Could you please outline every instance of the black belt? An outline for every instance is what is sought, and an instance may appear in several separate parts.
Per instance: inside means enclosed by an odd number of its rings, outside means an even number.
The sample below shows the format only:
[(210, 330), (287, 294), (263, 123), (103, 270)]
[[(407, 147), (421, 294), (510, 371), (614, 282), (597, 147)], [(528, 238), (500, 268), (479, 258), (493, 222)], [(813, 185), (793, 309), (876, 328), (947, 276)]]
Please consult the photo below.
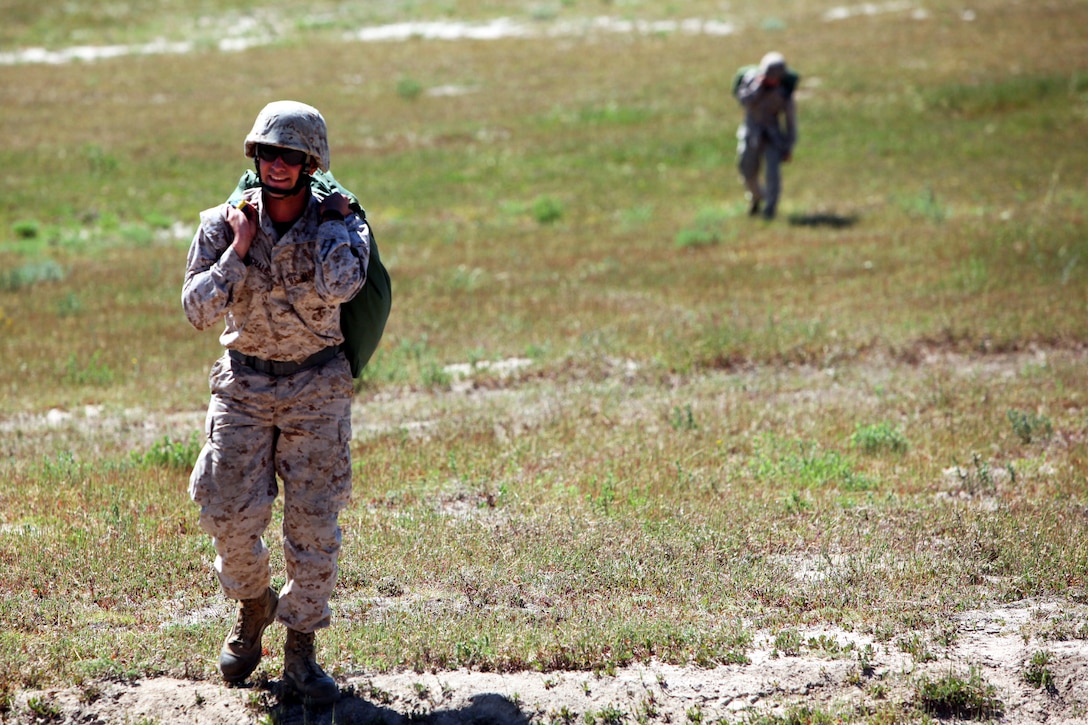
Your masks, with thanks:
[(334, 358), (340, 350), (339, 346), (329, 346), (299, 362), (266, 360), (253, 356), (245, 355), (233, 349), (227, 351), (230, 358), (256, 371), (267, 375), (280, 377), (290, 375), (322, 364)]

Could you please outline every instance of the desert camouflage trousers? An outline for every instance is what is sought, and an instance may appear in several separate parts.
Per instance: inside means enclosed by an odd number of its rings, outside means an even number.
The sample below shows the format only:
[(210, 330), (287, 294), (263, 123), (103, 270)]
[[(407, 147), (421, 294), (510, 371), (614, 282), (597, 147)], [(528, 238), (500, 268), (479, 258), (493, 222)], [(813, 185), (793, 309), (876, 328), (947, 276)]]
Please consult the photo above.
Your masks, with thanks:
[[(782, 189), (781, 172), (781, 164), (784, 153), (783, 142), (775, 140), (768, 134), (759, 129), (750, 129), (743, 123), (737, 131), (737, 149), (738, 169), (751, 199), (763, 201), (765, 213), (774, 216)], [(765, 160), (765, 185), (760, 184), (760, 173)]]
[(351, 490), (351, 464), (350, 459), (352, 379), (346, 358), (340, 354), (327, 363), (280, 378), (259, 373), (225, 355), (214, 363), (210, 376), (211, 398), (205, 425), (207, 439), (191, 475), (189, 493), (200, 508), (200, 526), (212, 536), (216, 555), (214, 566), (225, 595), (237, 600), (259, 597), (270, 583), (270, 553), (263, 539), (278, 492), (277, 474), (284, 492), (283, 535), (286, 580), (280, 594), (277, 619), (290, 629), (306, 633), (329, 625), (331, 613), (328, 603), (335, 584), (341, 540), (338, 514), (349, 502)]

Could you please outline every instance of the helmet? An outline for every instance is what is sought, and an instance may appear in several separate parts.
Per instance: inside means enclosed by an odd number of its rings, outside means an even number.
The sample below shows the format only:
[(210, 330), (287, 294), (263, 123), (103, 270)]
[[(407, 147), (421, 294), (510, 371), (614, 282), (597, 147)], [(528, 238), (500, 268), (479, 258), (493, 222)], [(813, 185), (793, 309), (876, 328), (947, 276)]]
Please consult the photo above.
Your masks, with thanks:
[(324, 118), (316, 108), (296, 101), (283, 100), (269, 103), (259, 113), (250, 132), (246, 137), (244, 149), (246, 157), (253, 158), (256, 154), (256, 146), (260, 144), (300, 150), (309, 155), (323, 171), (328, 171), (330, 167), (330, 158), (327, 135), (327, 126)]
[(761, 73), (765, 75), (771, 74), (782, 75), (787, 71), (786, 59), (781, 53), (772, 51), (764, 55), (760, 62), (759, 68)]

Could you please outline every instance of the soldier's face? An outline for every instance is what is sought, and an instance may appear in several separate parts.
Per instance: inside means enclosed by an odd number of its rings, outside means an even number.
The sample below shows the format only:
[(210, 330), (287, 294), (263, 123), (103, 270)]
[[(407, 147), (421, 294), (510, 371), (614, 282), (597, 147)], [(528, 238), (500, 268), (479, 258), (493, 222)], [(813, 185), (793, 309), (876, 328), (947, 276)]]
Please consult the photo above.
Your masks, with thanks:
[(294, 188), (303, 169), (305, 161), (305, 155), (298, 151), (267, 146), (260, 146), (258, 150), (257, 158), (260, 164), (260, 176), (262, 183), (275, 189), (289, 190)]

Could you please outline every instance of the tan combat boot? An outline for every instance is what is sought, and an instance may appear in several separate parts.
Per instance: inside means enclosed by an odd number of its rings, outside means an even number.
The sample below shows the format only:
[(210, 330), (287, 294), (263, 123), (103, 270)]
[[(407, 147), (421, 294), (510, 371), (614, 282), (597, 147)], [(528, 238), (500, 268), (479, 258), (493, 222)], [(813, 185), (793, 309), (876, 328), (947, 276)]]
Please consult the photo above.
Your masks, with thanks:
[(284, 673), (284, 683), (308, 704), (321, 706), (332, 704), (339, 699), (340, 694), (334, 679), (325, 673), (315, 660), (314, 647), (314, 633), (304, 633), (288, 629), (285, 646)]
[(225, 681), (229, 683), (238, 683), (244, 681), (256, 668), (260, 661), (262, 653), (262, 635), (267, 626), (275, 620), (279, 596), (270, 588), (259, 598), (238, 601), (237, 619), (233, 628), (224, 643), (219, 656), (219, 667)]

